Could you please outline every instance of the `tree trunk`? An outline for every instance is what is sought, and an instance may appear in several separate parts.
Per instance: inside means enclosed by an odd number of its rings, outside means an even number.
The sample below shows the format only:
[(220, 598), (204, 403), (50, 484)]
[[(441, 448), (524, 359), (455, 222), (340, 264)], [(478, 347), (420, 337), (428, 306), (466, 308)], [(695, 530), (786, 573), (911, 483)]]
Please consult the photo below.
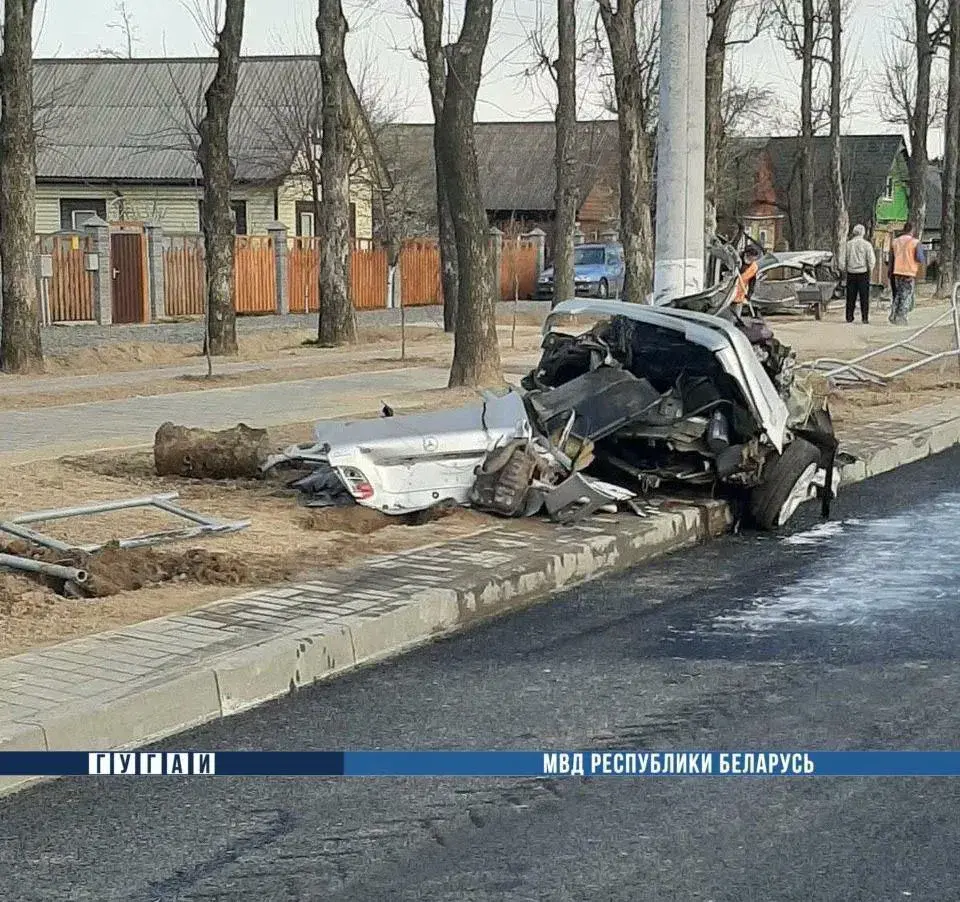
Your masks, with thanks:
[(811, 248), (815, 241), (813, 151), (813, 139), (814, 135), (812, 105), (815, 38), (814, 0), (803, 0), (803, 28), (801, 62), (802, 66), (801, 79), (801, 146), (800, 159), (801, 231), (800, 239), (801, 249)]
[(442, 0), (419, 0), (418, 6), (423, 30), (425, 54), (428, 72), (428, 84), (434, 117), (434, 133), (433, 138), (437, 192), (437, 216), (440, 259), (440, 273), (443, 298), (444, 328), (447, 333), (455, 332), (459, 289), (456, 235), (450, 209), (449, 196), (443, 166), (439, 126), (443, 113), (446, 74), (442, 45)]
[(325, 348), (357, 341), (356, 320), (349, 289), (350, 238), (349, 231), (349, 177), (350, 159), (348, 138), (350, 133), (348, 75), (344, 49), (347, 25), (340, 0), (320, 0), (316, 26), (319, 39), (322, 98), (321, 178), (323, 207), (320, 258), (320, 306), (318, 330), (318, 343)]
[(950, 26), (948, 77), (948, 98), (944, 137), (944, 165), (942, 175), (942, 218), (939, 257), (939, 273), (937, 294), (942, 297), (949, 296), (958, 274), (957, 262), (958, 252), (957, 239), (958, 167), (960, 163), (960, 0), (951, 0), (949, 18)]
[(849, 229), (849, 221), (843, 186), (841, 148), (842, 33), (842, 0), (830, 0), (831, 34), (831, 85), (830, 108), (831, 168), (830, 174), (833, 221), (833, 251), (836, 261), (842, 261)]
[(574, 260), (574, 237), (579, 199), (576, 148), (576, 17), (574, 0), (558, 0), (558, 56), (554, 65), (557, 87), (555, 162), (556, 177), (554, 235), (554, 285), (553, 304), (575, 297)]
[(158, 476), (175, 475), (198, 479), (218, 479), (259, 478), (260, 466), (269, 455), (270, 447), (266, 430), (251, 428), (242, 423), (230, 429), (215, 431), (180, 426), (166, 421), (155, 433), (154, 452), (155, 469)]
[(435, 128), (434, 141), (434, 150), (436, 163), (437, 187), (438, 244), (439, 248), (441, 288), (443, 300), (444, 331), (452, 334), (456, 329), (459, 285), (456, 234), (450, 208), (448, 192), (442, 170), (439, 135)]
[(910, 194), (909, 215), (915, 229), (914, 234), (918, 238), (922, 237), (926, 217), (927, 195), (926, 177), (929, 166), (928, 149), (928, 137), (931, 97), (931, 72), (935, 50), (930, 33), (932, 3), (927, 0), (915, 0), (916, 50), (917, 75), (915, 103), (910, 127), (911, 149), (909, 164)]
[(481, 77), (481, 68), (491, 25), (493, 0), (467, 0), (459, 39), (445, 48), (447, 69), (440, 133), (442, 168), (445, 174), (450, 208), (456, 236), (459, 282), (454, 354), (449, 383), (451, 387), (489, 385), (503, 382), (496, 327), (496, 296), (498, 287), (495, 283), (486, 214), (482, 198), (474, 141), (474, 117), (477, 92)]
[(620, 230), (625, 260), (625, 273), (622, 293), (625, 300), (642, 302), (653, 287), (653, 236), (651, 210), (651, 173), (649, 137), (642, 128), (642, 101), (639, 77), (640, 66), (636, 41), (635, 0), (622, 0), (614, 13), (609, 0), (600, 0), (600, 11), (611, 49), (617, 107), (620, 156)]
[(236, 354), (237, 346), (233, 283), (235, 239), (235, 228), (230, 199), (232, 168), (229, 152), (229, 127), (231, 111), (237, 84), (242, 37), (245, 0), (226, 0), (224, 24), (216, 40), (218, 59), (216, 73), (205, 93), (206, 113), (199, 127), (200, 138), (199, 157), (204, 183), (203, 215), (201, 224), (205, 242), (207, 312), (207, 348), (211, 355)]
[(42, 371), (43, 365), (36, 280), (35, 217), (35, 138), (33, 113), (32, 24), (34, 0), (5, 0), (3, 50), (0, 60), (3, 115), (0, 121), (0, 221), (3, 227), (0, 242), (0, 264), (2, 268), (2, 336), (0, 340), (0, 368), (7, 373), (28, 373)]
[(719, 160), (720, 146), (723, 140), (722, 101), (727, 41), (731, 19), (737, 0), (718, 0), (710, 17), (711, 23), (706, 52), (706, 121), (705, 130), (706, 152), (705, 179), (705, 229), (708, 234), (715, 234), (717, 229), (717, 209), (719, 202)]

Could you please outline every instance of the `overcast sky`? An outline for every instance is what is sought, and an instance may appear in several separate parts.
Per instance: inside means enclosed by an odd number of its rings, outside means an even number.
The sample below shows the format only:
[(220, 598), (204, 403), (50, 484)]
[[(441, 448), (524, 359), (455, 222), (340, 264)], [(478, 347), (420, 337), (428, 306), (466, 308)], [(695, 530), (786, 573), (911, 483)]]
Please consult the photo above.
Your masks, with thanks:
[[(535, 59), (527, 39), (536, 26), (540, 8), (552, 13), (554, 0), (495, 0), (495, 15), (477, 110), (478, 120), (550, 118), (550, 84), (543, 79), (524, 75)], [(417, 32), (402, 0), (344, 0), (351, 26), (348, 51), (355, 71), (366, 65), (386, 84), (403, 119), (410, 121), (430, 121), (432, 117), (421, 64), (411, 58)], [(37, 27), (43, 25), (35, 45), (38, 56), (84, 56), (103, 48), (122, 50), (126, 44), (121, 30), (109, 26), (119, 23), (116, 0), (38, 0)], [(882, 120), (873, 88), (882, 65), (881, 49), (891, 30), (890, 15), (903, 0), (852, 0), (853, 10), (847, 33), (849, 67), (863, 84), (844, 130), (857, 133), (899, 131)], [(315, 52), (315, 0), (246, 0), (244, 53)], [(135, 54), (142, 56), (179, 56), (210, 52), (194, 19), (181, 0), (125, 0), (136, 30)], [(781, 110), (771, 121), (753, 129), (755, 133), (787, 132), (797, 111), (799, 67), (770, 34), (736, 51), (733, 66), (740, 79), (777, 91)], [(583, 74), (581, 116), (597, 113), (598, 84)], [(446, 0), (455, 17), (464, 0)], [(933, 133), (931, 154), (939, 153), (939, 133)], [(581, 15), (581, 27), (585, 32), (593, 25)], [(593, 5), (587, 0), (578, 0), (584, 9)]]

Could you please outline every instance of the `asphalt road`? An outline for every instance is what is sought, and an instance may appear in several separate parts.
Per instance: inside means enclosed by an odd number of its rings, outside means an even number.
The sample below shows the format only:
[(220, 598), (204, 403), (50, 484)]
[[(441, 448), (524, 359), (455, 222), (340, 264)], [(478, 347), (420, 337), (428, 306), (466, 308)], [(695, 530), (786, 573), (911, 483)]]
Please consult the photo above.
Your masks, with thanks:
[[(960, 475), (960, 452), (955, 451), (845, 492), (826, 526), (809, 510), (790, 536), (735, 535), (616, 578), (602, 580), (466, 635), (164, 743), (167, 748), (313, 749), (355, 747), (531, 747), (935, 749), (960, 748)], [(121, 778), (60, 781), (0, 801), (0, 900), (471, 900), (608, 900), (920, 902), (960, 899), (960, 781), (943, 779), (850, 779), (422, 780), (226, 779), (151, 781)]]

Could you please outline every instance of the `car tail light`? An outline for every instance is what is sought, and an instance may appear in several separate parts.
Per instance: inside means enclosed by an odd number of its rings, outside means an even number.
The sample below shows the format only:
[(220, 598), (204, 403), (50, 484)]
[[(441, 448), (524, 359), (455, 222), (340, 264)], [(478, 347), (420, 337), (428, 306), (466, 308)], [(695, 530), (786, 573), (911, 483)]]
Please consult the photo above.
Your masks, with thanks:
[(372, 498), (374, 494), (374, 488), (362, 472), (354, 468), (342, 468), (340, 472), (348, 490), (354, 497), (360, 500), (366, 500)]

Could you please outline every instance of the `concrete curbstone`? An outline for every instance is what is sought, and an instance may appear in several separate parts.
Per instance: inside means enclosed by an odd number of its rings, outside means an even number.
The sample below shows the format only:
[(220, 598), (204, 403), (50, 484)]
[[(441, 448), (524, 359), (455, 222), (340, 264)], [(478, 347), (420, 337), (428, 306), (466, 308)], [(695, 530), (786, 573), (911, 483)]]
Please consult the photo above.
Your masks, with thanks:
[[(38, 725), (17, 723), (5, 722), (0, 724), (0, 752), (27, 751), (47, 751), (46, 737), (42, 728)], [(31, 784), (38, 782), (44, 778), (16, 776), (14, 777), (0, 777), (0, 797), (20, 790)]]
[(241, 712), (269, 700), (285, 694), (300, 683), (300, 643), (293, 637), (283, 637), (260, 644), (237, 653), (224, 656), (223, 660), (213, 663), (212, 669), (215, 677), (219, 700), (219, 714), (225, 717)]
[(156, 684), (138, 688), (129, 694), (98, 704), (71, 706), (39, 718), (50, 751), (120, 749), (142, 745), (191, 728), (220, 717), (221, 707), (213, 670), (205, 668), (194, 672), (183, 672)]
[(426, 642), (453, 629), (459, 620), (458, 593), (452, 590), (432, 589), (412, 595), (407, 604), (381, 616), (368, 619), (359, 614), (344, 618), (340, 621), (348, 629), (353, 641), (353, 648), (356, 665), (374, 661)]

